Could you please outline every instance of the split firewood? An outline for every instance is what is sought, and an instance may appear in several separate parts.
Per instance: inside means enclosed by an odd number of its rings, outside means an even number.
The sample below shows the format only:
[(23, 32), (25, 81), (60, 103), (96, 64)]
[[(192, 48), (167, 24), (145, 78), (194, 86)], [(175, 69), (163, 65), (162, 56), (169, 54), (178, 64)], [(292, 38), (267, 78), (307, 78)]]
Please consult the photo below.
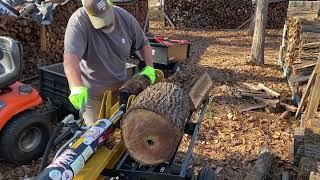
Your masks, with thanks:
[(266, 103), (258, 103), (260, 104), (251, 105), (240, 108), (240, 111), (239, 112), (241, 113), (253, 110), (265, 108), (267, 105)]
[(253, 90), (252, 89), (250, 90), (239, 88), (237, 88), (237, 91), (241, 93), (245, 93), (258, 94), (265, 94), (265, 92)]
[(259, 82), (258, 87), (262, 88), (260, 89), (263, 90), (268, 94), (274, 97), (278, 98), (280, 95), (279, 93), (271, 89), (260, 83)]
[(266, 99), (272, 99), (272, 96), (271, 96), (267, 94), (258, 94), (246, 93), (244, 92), (239, 94), (244, 97), (253, 97), (254, 99), (254, 97)]
[(270, 106), (274, 108), (279, 108), (280, 106), (280, 101), (278, 100), (265, 99), (256, 97), (252, 98), (258, 101), (263, 102)]
[(271, 89), (260, 83), (257, 85), (256, 85), (249, 83), (243, 83), (243, 85), (244, 85), (251, 89), (255, 91), (259, 91), (263, 90), (264, 91), (271, 96), (274, 97), (278, 98), (280, 95), (279, 93)]
[(268, 114), (263, 112), (249, 111), (247, 112), (246, 113), (246, 114), (259, 118), (271, 120), (275, 120), (279, 119), (279, 116), (271, 115), (273, 114)]
[(260, 91), (261, 89), (261, 87), (259, 87), (256, 85), (249, 83), (243, 83), (243, 85), (244, 85), (251, 89), (255, 91)]
[(292, 115), (290, 111), (286, 111), (282, 113), (280, 117), (281, 119), (285, 120), (289, 119)]

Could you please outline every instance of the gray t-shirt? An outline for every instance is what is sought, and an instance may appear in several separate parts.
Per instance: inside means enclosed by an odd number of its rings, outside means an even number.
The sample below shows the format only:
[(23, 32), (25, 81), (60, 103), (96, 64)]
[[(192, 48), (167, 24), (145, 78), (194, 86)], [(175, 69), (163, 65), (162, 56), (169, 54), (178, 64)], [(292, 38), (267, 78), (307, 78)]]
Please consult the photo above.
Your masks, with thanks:
[(95, 96), (100, 89), (104, 89), (107, 87), (111, 87), (122, 83), (127, 79), (126, 66), (126, 60), (130, 53), (130, 51), (137, 51), (149, 43), (145, 34), (136, 19), (128, 12), (120, 7), (114, 6), (114, 11), (116, 19), (115, 28), (113, 32), (107, 34), (99, 30), (94, 29), (84, 8), (79, 8), (70, 18), (66, 29), (64, 45), (64, 53), (70, 53), (75, 55), (81, 60), (80, 65), (81, 73), (81, 77), (84, 83), (89, 89), (89, 94)]

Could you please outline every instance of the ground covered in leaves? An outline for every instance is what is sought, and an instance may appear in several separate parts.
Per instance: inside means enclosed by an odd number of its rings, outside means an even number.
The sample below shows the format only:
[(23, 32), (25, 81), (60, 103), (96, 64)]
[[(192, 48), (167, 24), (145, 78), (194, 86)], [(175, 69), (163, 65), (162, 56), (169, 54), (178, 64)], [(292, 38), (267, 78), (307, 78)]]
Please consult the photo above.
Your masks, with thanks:
[[(277, 63), (278, 50), (281, 40), (280, 30), (268, 30), (266, 40), (265, 65), (253, 65), (248, 63), (250, 59), (251, 43), (252, 38), (247, 36), (245, 31), (217, 30), (200, 30), (163, 28), (161, 24), (157, 23), (152, 23), (150, 29), (151, 34), (164, 36), (168, 38), (190, 40), (192, 43), (190, 57), (182, 69), (189, 69), (190, 66), (197, 67), (207, 71), (210, 75), (214, 83), (214, 87), (212, 92), (213, 100), (209, 107), (204, 119), (194, 151), (193, 163), (198, 167), (205, 166), (212, 166), (219, 176), (229, 179), (242, 179), (247, 171), (253, 164), (260, 152), (261, 148), (266, 147), (272, 148), (274, 159), (269, 177), (279, 179), (283, 169), (294, 175), (296, 171), (292, 165), (293, 157), (293, 129), (298, 126), (298, 120), (292, 119), (284, 120), (280, 119), (280, 114), (276, 113), (270, 113), (261, 117), (251, 113), (239, 113), (239, 108), (244, 105), (252, 103), (252, 100), (237, 98), (234, 94), (234, 90), (240, 85), (245, 82), (255, 83), (253, 84), (262, 83), (279, 93), (289, 92), (289, 87), (283, 78), (282, 73)], [(40, 159), (31, 164), (23, 166), (17, 166), (3, 162), (0, 163), (0, 179), (19, 179), (34, 176), (39, 166)], [(182, 156), (186, 153), (188, 142), (188, 137), (185, 137), (178, 155)], [(263, 109), (261, 113), (265, 113)]]
[[(293, 177), (296, 170), (292, 164), (293, 158), (293, 129), (298, 126), (299, 122), (293, 118), (285, 120), (280, 119), (281, 112), (267, 113), (263, 110), (257, 113), (239, 113), (239, 110), (242, 106), (254, 103), (249, 99), (245, 99), (237, 98), (234, 93), (237, 88), (246, 82), (256, 84), (261, 83), (280, 93), (290, 93), (290, 89), (283, 77), (282, 72), (277, 63), (278, 53), (278, 49), (281, 38), (279, 30), (268, 30), (266, 39), (265, 60), (265, 65), (254, 65), (249, 63), (251, 47), (251, 37), (247, 36), (245, 31), (233, 31), (229, 30), (221, 31), (187, 30), (182, 30), (158, 29), (160, 25), (154, 25), (156, 28), (151, 32), (171, 38), (186, 39), (192, 41), (191, 56), (184, 67), (188, 70), (190, 65), (205, 70), (209, 73), (214, 83), (214, 87), (212, 92), (213, 100), (205, 117), (195, 149), (194, 163), (199, 166), (204, 166), (208, 165), (214, 168), (218, 176), (229, 179), (243, 179), (246, 173), (253, 165), (262, 148), (267, 147), (271, 148), (274, 156), (270, 178), (281, 179), (281, 175), (282, 171), (289, 171)], [(187, 143), (189, 139), (185, 138), (180, 152), (183, 157), (187, 149)]]

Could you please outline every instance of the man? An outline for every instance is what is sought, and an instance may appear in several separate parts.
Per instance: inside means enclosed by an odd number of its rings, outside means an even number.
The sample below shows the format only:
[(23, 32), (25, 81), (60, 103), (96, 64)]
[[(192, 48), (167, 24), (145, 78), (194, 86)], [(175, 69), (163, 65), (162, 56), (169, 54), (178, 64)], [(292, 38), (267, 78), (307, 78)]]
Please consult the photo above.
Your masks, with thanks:
[(146, 66), (140, 74), (148, 76), (152, 85), (155, 80), (155, 71), (153, 67), (152, 54), (152, 50), (147, 38), (136, 19), (130, 13), (119, 7), (113, 6), (111, 0), (82, 0), (83, 7), (79, 8), (70, 18), (66, 29), (64, 47), (64, 65), (65, 71), (69, 84), (71, 92), (69, 98), (74, 107), (83, 112), (83, 116), (87, 125), (93, 125), (98, 119), (102, 97), (106, 90), (116, 91), (127, 80), (126, 67), (126, 59), (131, 51), (135, 51), (139, 50), (143, 58)]

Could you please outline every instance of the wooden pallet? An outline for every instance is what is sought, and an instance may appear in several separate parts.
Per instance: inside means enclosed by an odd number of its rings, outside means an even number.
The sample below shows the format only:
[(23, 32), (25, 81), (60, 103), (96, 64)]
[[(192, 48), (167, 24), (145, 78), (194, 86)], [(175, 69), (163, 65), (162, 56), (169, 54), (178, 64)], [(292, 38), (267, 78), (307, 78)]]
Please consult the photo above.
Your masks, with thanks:
[(320, 55), (319, 59), (310, 77), (297, 111), (295, 116), (297, 117), (303, 112), (304, 116), (302, 116), (301, 121), (301, 126), (295, 130), (294, 141), (294, 150), (295, 162), (299, 164), (299, 171), (298, 176), (301, 179), (309, 179), (316, 180), (320, 178), (319, 174), (320, 166), (320, 119), (317, 119), (316, 116), (320, 102)]

